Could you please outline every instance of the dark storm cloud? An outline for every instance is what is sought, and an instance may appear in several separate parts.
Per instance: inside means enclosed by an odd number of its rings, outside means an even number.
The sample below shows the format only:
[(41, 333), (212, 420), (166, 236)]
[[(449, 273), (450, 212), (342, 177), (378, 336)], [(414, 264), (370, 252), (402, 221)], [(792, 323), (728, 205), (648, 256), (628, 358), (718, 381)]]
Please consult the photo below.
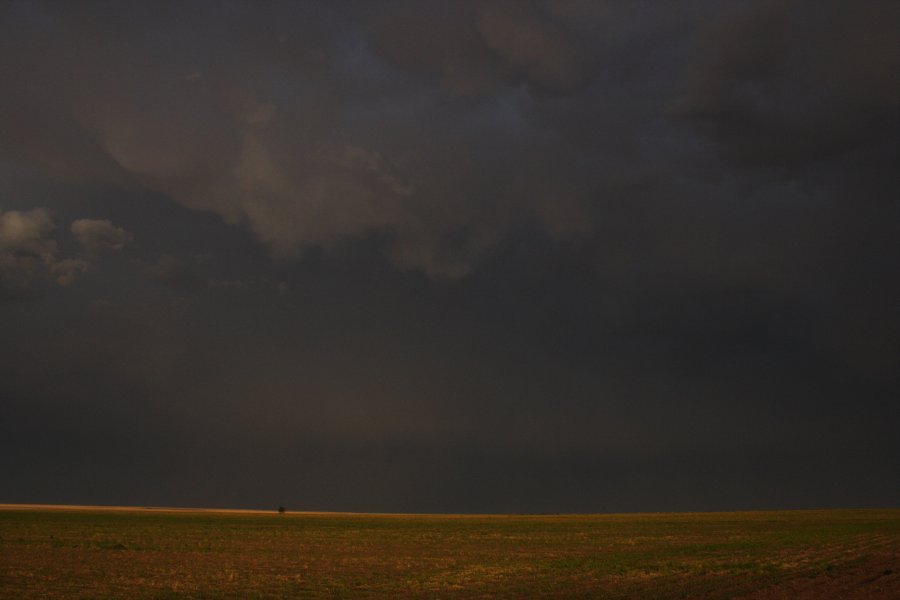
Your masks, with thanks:
[(504, 83), (521, 81), (546, 91), (564, 92), (584, 82), (588, 75), (586, 59), (579, 50), (577, 37), (553, 16), (549, 6), (528, 2), (487, 1), (481, 2), (438, 3), (434, 2), (396, 2), (383, 9), (373, 22), (371, 29), (377, 50), (392, 62), (402, 67), (432, 75), (444, 86), (456, 93), (465, 95), (491, 93)]
[[(104, 10), (102, 5), (15, 4), (8, 8), (4, 69), (11, 83), (3, 126), (6, 151), (66, 180), (153, 189), (192, 209), (211, 210), (230, 222), (244, 222), (277, 256), (295, 256), (306, 248), (379, 233), (388, 239), (386, 252), (396, 265), (442, 277), (459, 277), (521, 221), (536, 220), (558, 236), (590, 228), (585, 209), (597, 191), (595, 160), (578, 160), (568, 135), (551, 119), (534, 119), (554, 97), (576, 94), (597, 77), (592, 36), (612, 28), (604, 19), (609, 11), (593, 11), (577, 3), (475, 2), (442, 9), (440, 3), (403, 3), (370, 8), (351, 18), (351, 8), (316, 9), (277, 4), (256, 11), (237, 3), (223, 11), (199, 3), (155, 17), (136, 10)], [(439, 89), (409, 76), (420, 70), (437, 73)], [(605, 101), (594, 92), (586, 102)]]
[(686, 97), (676, 111), (705, 125), (739, 160), (759, 164), (794, 166), (824, 159), (867, 145), (896, 143), (898, 132), (897, 110), (900, 103), (900, 84), (896, 75), (900, 67), (900, 46), (897, 42), (897, 29), (900, 24), (900, 7), (895, 3), (874, 0), (855, 3), (794, 0), (786, 2), (755, 2), (728, 11), (702, 37), (703, 58), (694, 66)]
[[(311, 245), (332, 245), (340, 240), (384, 231), (392, 238), (397, 263), (439, 275), (456, 276), (466, 271), (475, 255), (496, 240), (501, 224), (484, 219), (478, 201), (458, 202), (460, 189), (447, 189), (446, 172), (474, 186), (477, 175), (466, 157), (471, 145), (466, 139), (446, 140), (456, 151), (442, 149), (447, 126), (421, 131), (416, 123), (434, 109), (429, 106), (412, 107), (413, 115), (387, 114), (380, 82), (360, 80), (367, 53), (360, 40), (317, 39), (324, 24), (314, 10), (271, 6), (260, 15), (239, 4), (226, 13), (200, 6), (178, 12), (168, 20), (98, 9), (88, 18), (86, 8), (47, 4), (8, 7), (26, 26), (8, 31), (5, 67), (14, 82), (7, 101), (5, 128), (8, 152), (38, 164), (54, 176), (116, 185), (148, 187), (190, 208), (214, 211), (230, 222), (245, 222), (278, 256), (291, 256)], [(269, 24), (288, 18), (298, 29), (271, 31)], [(204, 41), (196, 40), (195, 28), (211, 26), (213, 33)], [(383, 140), (374, 138), (374, 125), (389, 129)], [(360, 117), (359, 132), (344, 130)], [(415, 142), (402, 151), (389, 145)]]
[(28, 300), (0, 304), (0, 465), (9, 499), (159, 504), (279, 505), (361, 510), (635, 510), (897, 503), (900, 448), (896, 443), (900, 341), (897, 165), (897, 8), (888, 2), (470, 0), (468, 1), (162, 3), (6, 2), (0, 8), (0, 299)]
[(162, 255), (154, 264), (148, 267), (148, 272), (151, 277), (156, 280), (175, 289), (186, 290), (196, 289), (201, 284), (201, 280), (196, 268), (192, 264), (186, 260), (170, 254)]

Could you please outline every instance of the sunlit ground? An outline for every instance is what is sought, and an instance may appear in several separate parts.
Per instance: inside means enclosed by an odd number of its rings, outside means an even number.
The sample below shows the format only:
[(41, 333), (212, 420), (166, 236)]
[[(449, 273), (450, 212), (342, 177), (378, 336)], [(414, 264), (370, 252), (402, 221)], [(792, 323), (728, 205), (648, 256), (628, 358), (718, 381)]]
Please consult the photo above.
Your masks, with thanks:
[(613, 598), (678, 598), (789, 597), (896, 598), (900, 589), (900, 510), (864, 510), (622, 515), (383, 515), (144, 509), (120, 509), (0, 506), (0, 598), (352, 598), (385, 597), (444, 598), (556, 597)]

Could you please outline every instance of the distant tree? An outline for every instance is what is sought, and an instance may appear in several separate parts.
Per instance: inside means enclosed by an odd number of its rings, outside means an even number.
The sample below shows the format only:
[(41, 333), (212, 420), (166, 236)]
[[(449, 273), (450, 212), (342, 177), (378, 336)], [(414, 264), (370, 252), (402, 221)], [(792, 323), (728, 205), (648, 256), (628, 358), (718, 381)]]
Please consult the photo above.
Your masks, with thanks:
[(283, 506), (279, 506), (277, 510), (279, 514), (284, 514), (285, 512), (285, 507)]

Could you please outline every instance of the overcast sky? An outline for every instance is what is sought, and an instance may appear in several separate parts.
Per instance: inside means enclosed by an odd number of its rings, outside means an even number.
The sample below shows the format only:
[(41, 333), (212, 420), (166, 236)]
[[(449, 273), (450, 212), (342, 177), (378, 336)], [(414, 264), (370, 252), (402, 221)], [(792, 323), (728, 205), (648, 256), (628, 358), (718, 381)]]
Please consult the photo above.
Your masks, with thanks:
[(383, 511), (589, 512), (900, 505), (900, 201), (897, 170), (900, 109), (900, 4), (890, 0), (524, 0), (264, 2), (50, 2), (6, 0), (0, 11), (0, 501)]

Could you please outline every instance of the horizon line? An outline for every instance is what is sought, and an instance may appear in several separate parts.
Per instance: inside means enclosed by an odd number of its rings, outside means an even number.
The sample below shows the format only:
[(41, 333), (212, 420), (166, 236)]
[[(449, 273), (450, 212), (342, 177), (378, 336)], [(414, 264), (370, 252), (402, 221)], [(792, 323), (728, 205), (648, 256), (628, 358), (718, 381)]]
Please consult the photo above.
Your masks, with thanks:
[(732, 510), (692, 511), (665, 511), (605, 512), (590, 513), (586, 512), (530, 512), (496, 513), (463, 512), (459, 513), (445, 512), (376, 512), (354, 511), (302, 510), (289, 510), (279, 511), (279, 507), (272, 509), (235, 508), (217, 507), (196, 507), (103, 505), (89, 504), (17, 503), (0, 503), (0, 510), (17, 511), (40, 510), (65, 512), (71, 511), (184, 513), (268, 515), (280, 516), (290, 515), (322, 516), (376, 516), (465, 517), (515, 516), (519, 517), (580, 516), (609, 516), (672, 515), (714, 514), (783, 513), (819, 512), (838, 511), (871, 511), (900, 510), (898, 506), (870, 507), (855, 507), (779, 508)]

